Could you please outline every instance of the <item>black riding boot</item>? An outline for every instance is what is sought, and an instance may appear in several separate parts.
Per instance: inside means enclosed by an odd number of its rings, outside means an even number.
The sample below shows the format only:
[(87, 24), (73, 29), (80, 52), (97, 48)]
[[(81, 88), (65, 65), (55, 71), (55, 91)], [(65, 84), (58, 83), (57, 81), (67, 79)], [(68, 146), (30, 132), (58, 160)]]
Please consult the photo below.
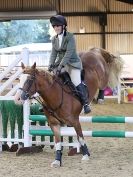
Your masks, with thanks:
[(64, 85), (69, 84), (71, 81), (71, 79), (68, 73), (69, 72), (64, 72), (60, 74), (60, 76), (62, 79), (64, 83)]
[(90, 105), (89, 107), (88, 100), (88, 93), (86, 85), (82, 83), (81, 83), (76, 87), (79, 92), (79, 97), (80, 95), (81, 102), (84, 108), (84, 113), (86, 113), (86, 114), (91, 112)]

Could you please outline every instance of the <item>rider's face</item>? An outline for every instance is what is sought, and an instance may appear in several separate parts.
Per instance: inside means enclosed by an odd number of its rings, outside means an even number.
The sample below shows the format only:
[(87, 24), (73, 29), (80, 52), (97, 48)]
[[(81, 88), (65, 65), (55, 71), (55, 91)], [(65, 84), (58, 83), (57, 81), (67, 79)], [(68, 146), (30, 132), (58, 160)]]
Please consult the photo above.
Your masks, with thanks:
[(62, 26), (56, 25), (54, 27), (53, 25), (54, 31), (55, 29), (56, 34), (61, 34), (62, 32)]

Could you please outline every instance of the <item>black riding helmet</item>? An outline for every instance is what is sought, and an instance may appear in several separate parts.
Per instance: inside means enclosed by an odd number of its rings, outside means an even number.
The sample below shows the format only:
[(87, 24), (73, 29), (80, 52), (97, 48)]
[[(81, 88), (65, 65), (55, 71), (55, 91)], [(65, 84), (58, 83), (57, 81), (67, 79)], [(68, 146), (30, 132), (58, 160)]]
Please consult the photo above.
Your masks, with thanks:
[(52, 26), (57, 26), (55, 25), (62, 26), (64, 25), (67, 26), (67, 22), (65, 17), (61, 15), (54, 15), (56, 16), (52, 16), (50, 19), (50, 22)]

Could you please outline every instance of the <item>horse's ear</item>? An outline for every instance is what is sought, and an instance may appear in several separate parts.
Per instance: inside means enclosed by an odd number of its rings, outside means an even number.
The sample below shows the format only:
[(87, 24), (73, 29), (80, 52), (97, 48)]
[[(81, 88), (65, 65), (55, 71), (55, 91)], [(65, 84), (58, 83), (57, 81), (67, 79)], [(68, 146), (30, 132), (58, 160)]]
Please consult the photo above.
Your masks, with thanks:
[(35, 61), (32, 67), (30, 68), (35, 69), (36, 69), (36, 63)]
[(25, 66), (23, 62), (21, 62), (21, 65), (22, 69), (25, 69)]

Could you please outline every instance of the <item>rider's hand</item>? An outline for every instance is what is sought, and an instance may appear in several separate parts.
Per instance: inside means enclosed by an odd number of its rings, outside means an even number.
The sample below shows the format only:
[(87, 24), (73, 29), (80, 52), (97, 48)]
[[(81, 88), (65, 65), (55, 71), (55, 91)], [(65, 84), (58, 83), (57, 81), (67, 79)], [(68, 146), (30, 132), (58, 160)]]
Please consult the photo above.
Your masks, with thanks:
[(53, 71), (54, 67), (54, 65), (52, 63), (50, 66), (49, 64), (48, 70), (49, 72)]
[(61, 69), (64, 67), (61, 65), (59, 65), (56, 72), (56, 75), (59, 75), (61, 73)]

